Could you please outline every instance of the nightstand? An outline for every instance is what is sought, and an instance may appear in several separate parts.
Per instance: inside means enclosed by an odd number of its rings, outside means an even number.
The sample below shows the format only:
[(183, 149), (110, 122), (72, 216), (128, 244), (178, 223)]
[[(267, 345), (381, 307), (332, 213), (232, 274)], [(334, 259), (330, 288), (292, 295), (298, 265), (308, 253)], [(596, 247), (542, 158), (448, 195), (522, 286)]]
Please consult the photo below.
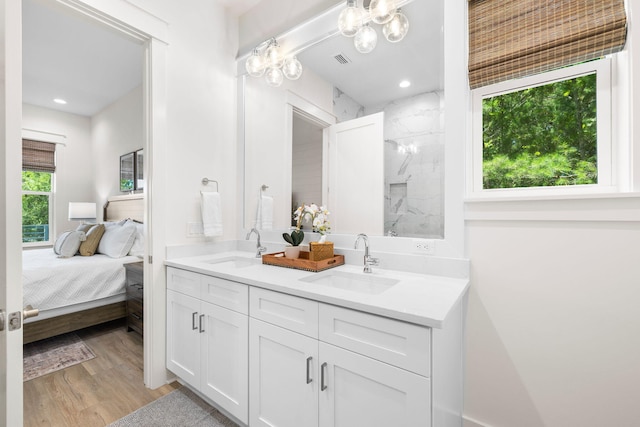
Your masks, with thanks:
[(126, 287), (127, 327), (127, 331), (136, 331), (143, 336), (143, 291), (144, 287), (143, 272), (143, 262), (137, 262), (124, 265), (126, 273)]

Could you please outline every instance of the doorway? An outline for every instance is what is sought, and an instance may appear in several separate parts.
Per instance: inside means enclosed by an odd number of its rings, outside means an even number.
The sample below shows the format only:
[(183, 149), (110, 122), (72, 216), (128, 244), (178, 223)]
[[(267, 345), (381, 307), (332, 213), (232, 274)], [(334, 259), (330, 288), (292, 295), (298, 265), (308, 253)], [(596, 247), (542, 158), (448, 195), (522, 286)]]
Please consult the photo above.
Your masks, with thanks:
[[(167, 36), (167, 24), (125, 1), (117, 0), (96, 6), (93, 1), (77, 0), (58, 0), (59, 6), (88, 17), (91, 22), (103, 24), (114, 30), (140, 41), (144, 46), (145, 67), (143, 80), (144, 136), (145, 163), (144, 167), (148, 190), (145, 190), (145, 234), (149, 237), (145, 243), (145, 277), (150, 288), (144, 297), (149, 309), (145, 313), (145, 327), (149, 326), (146, 336), (153, 338), (153, 348), (145, 341), (144, 360), (145, 384), (150, 388), (156, 388), (165, 383), (164, 356), (157, 348), (164, 348), (164, 327), (151, 328), (152, 324), (162, 324), (157, 319), (164, 317), (164, 308), (161, 303), (165, 298), (160, 292), (153, 292), (153, 283), (165, 280), (162, 270), (164, 239), (164, 233), (152, 233), (162, 225), (153, 221), (152, 205), (162, 206), (162, 196), (154, 197), (155, 193), (164, 194), (163, 180), (156, 180), (152, 186), (154, 168), (164, 169), (165, 165), (163, 156), (166, 131), (166, 119), (161, 112), (165, 111), (165, 63)], [(14, 177), (20, 165), (20, 114), (22, 101), (18, 83), (13, 88), (9, 82), (21, 81), (13, 76), (20, 73), (21, 19), (8, 26), (1, 25), (2, 36), (7, 44), (18, 48), (3, 52), (6, 62), (12, 64), (10, 68), (3, 70), (2, 80), (7, 83), (2, 89), (4, 105), (18, 113), (2, 119), (5, 142), (12, 147), (6, 151), (5, 165), (16, 164), (16, 170), (5, 170), (6, 177)], [(0, 349), (6, 359), (0, 377), (6, 378), (6, 383), (2, 384), (4, 405), (0, 418), (8, 425), (22, 425), (22, 378), (14, 373), (22, 371), (22, 333), (15, 332), (4, 335)], [(19, 269), (20, 261), (14, 262), (16, 256), (20, 260), (19, 239), (6, 240), (16, 249), (3, 252), (4, 263), (13, 263), (15, 267), (10, 276), (15, 280), (8, 280), (3, 292), (6, 297), (6, 311), (21, 313), (22, 293)], [(7, 209), (6, 216), (19, 218), (20, 203), (13, 203), (20, 196), (20, 188), (16, 182), (15, 188), (7, 188), (4, 198), (12, 204)], [(1, 7), (3, 22), (10, 22), (9, 16), (21, 17), (22, 0), (11, 0)], [(148, 261), (157, 252), (158, 269), (153, 267)], [(158, 212), (158, 217), (162, 219), (162, 212)]]

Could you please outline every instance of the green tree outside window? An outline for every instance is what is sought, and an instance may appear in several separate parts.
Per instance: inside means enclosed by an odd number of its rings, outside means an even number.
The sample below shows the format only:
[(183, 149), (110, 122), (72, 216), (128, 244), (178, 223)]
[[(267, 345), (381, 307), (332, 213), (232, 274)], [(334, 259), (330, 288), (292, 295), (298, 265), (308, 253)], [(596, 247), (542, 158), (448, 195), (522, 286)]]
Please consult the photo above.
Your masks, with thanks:
[(596, 74), (584, 76), (483, 99), (483, 189), (535, 187), (590, 184), (597, 184)]

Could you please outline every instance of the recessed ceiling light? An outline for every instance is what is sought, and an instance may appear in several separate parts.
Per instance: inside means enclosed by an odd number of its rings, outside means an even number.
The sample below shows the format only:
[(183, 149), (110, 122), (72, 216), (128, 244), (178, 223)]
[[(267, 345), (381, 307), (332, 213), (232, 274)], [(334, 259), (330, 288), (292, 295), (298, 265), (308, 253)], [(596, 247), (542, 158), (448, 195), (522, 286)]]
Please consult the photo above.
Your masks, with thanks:
[(407, 80), (404, 80), (400, 82), (399, 85), (400, 88), (406, 88), (410, 86), (411, 84), (411, 82)]
[(63, 99), (59, 98), (57, 98), (53, 100), (55, 103), (60, 104), (67, 104), (67, 101)]

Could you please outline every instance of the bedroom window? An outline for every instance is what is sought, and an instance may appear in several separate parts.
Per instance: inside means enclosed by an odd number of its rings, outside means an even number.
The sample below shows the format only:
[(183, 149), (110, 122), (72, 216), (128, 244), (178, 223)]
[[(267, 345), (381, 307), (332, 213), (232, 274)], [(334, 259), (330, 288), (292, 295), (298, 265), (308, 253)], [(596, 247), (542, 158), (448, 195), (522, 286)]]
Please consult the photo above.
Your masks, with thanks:
[(55, 164), (55, 144), (28, 140), (23, 140), (22, 202), (22, 236), (23, 246), (37, 246), (51, 244), (54, 232), (52, 228), (53, 220), (53, 196)]

